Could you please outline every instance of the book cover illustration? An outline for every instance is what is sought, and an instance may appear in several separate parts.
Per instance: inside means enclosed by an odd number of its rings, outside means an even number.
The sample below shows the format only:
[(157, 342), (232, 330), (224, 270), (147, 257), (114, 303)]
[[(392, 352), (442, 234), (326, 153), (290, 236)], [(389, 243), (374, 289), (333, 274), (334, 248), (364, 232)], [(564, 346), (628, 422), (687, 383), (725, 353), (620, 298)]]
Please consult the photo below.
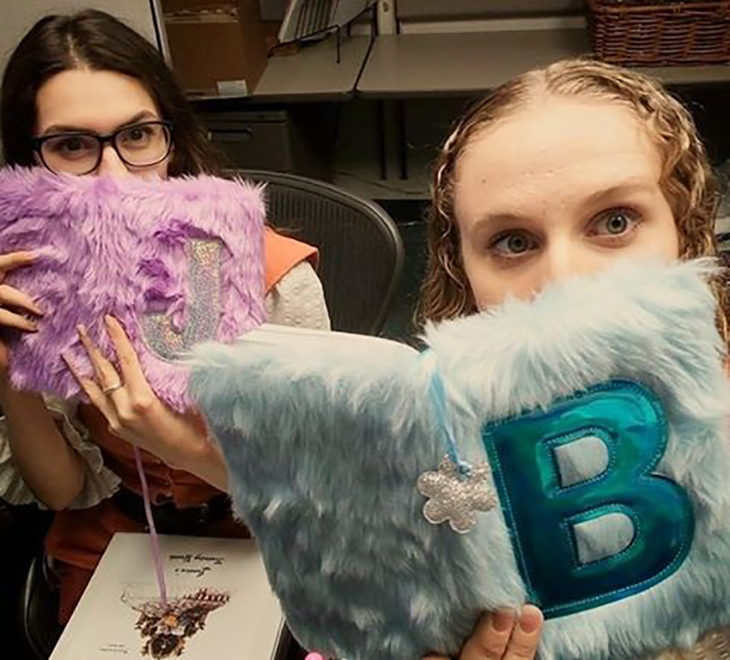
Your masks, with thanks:
[(182, 656), (185, 650), (186, 641), (204, 628), (208, 614), (230, 602), (230, 595), (224, 591), (217, 591), (206, 587), (202, 587), (197, 590), (168, 600), (164, 605), (157, 596), (139, 599), (124, 594), (121, 599), (140, 614), (135, 625), (144, 641), (142, 651), (143, 655), (158, 659)]

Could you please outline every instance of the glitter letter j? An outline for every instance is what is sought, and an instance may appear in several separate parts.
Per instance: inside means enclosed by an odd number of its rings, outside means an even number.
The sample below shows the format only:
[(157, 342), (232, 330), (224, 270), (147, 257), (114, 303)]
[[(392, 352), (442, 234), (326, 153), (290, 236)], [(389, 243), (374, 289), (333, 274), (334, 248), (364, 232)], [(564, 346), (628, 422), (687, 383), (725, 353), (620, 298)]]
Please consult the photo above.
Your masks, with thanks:
[(181, 330), (174, 329), (170, 316), (156, 313), (144, 315), (141, 319), (141, 325), (147, 342), (152, 351), (164, 360), (174, 360), (200, 342), (215, 339), (220, 313), (220, 256), (221, 246), (218, 241), (194, 239), (187, 244), (186, 253), (189, 266), (189, 298), (186, 311), (186, 323)]

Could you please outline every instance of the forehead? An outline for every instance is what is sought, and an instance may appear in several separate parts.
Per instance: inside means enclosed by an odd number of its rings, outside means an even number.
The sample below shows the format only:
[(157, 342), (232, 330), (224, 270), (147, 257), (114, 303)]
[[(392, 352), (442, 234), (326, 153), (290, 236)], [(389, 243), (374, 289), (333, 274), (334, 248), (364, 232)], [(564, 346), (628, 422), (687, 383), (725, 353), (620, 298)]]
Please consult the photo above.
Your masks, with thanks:
[(535, 203), (548, 204), (556, 200), (568, 201), (576, 197), (614, 186), (628, 179), (650, 180), (658, 185), (662, 164), (658, 150), (641, 122), (630, 109), (619, 104), (596, 100), (547, 97), (505, 118), (473, 137), (462, 153), (457, 164), (455, 186), (455, 208), (457, 217), (486, 206), (506, 206), (511, 210)]
[(36, 97), (37, 122), (36, 131), (41, 134), (50, 127), (56, 125), (80, 128), (102, 133), (113, 130), (140, 112), (147, 111), (154, 115), (158, 114), (155, 102), (143, 84), (135, 78), (117, 72), (81, 69), (64, 71), (49, 78), (40, 88)]

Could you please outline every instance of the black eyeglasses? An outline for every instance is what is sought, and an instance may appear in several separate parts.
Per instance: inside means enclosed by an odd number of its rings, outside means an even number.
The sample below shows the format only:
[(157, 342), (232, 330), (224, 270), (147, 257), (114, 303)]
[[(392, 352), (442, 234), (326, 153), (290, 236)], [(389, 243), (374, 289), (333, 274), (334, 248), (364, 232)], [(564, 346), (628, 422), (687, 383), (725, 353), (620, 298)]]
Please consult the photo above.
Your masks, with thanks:
[(34, 147), (45, 167), (52, 172), (79, 175), (89, 174), (98, 168), (102, 160), (104, 147), (107, 143), (112, 145), (122, 162), (133, 168), (141, 168), (156, 165), (168, 157), (172, 147), (172, 128), (170, 123), (165, 121), (147, 121), (125, 126), (107, 135), (82, 132), (70, 132), (47, 135), (34, 139)]

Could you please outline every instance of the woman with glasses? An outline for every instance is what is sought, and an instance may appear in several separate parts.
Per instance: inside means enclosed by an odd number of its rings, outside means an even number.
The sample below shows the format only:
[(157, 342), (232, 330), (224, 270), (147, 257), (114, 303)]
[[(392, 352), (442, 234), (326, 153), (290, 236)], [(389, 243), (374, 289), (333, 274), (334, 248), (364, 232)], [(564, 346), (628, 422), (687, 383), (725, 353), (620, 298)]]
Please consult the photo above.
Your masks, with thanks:
[[(7, 380), (7, 349), (0, 342), (0, 405), (6, 416), (0, 420), (0, 497), (16, 504), (36, 500), (56, 512), (45, 546), (60, 580), (60, 622), (67, 621), (113, 533), (144, 530), (144, 511), (130, 443), (146, 448), (145, 463), (159, 532), (222, 536), (245, 536), (247, 530), (233, 521), (227, 504), (225, 467), (221, 456), (207, 440), (196, 416), (174, 414), (156, 398), (141, 374), (134, 382), (124, 382), (114, 370), (115, 384), (97, 387), (89, 405), (78, 405), (11, 390)], [(5, 160), (9, 165), (42, 166), (57, 174), (164, 177), (218, 172), (216, 157), (181, 90), (158, 52), (138, 34), (104, 12), (86, 11), (70, 16), (49, 16), (36, 23), (18, 45), (8, 63), (2, 84), (1, 125)], [(329, 322), (321, 287), (310, 263), (316, 256), (314, 248), (265, 230), (266, 304), (271, 322), (326, 328)], [(26, 293), (2, 284), (3, 275), (32, 261), (31, 252), (3, 253), (0, 248), (0, 326), (33, 333), (40, 317), (54, 314), (54, 309), (39, 309)], [(126, 345), (122, 328), (111, 321), (107, 330), (118, 345)], [(81, 334), (91, 356), (99, 351)]]

